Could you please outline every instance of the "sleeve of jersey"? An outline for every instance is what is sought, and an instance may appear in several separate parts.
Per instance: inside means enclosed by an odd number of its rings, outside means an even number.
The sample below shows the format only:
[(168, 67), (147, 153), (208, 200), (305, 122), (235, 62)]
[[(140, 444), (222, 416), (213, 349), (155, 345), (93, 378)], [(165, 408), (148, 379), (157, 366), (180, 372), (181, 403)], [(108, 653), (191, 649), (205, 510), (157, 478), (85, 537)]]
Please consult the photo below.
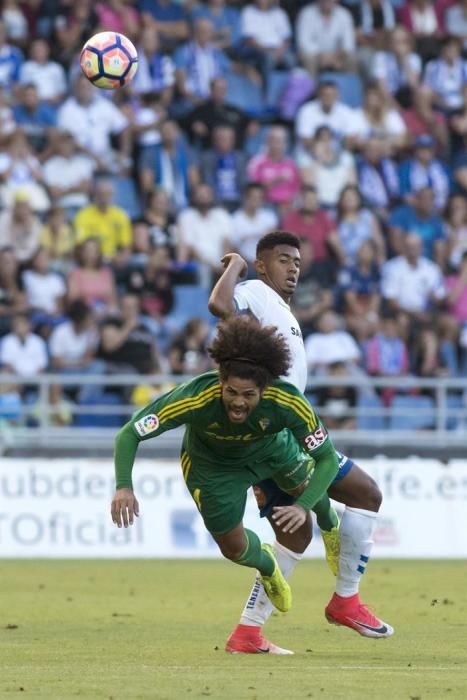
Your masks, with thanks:
[(134, 415), (130, 421), (117, 433), (114, 449), (114, 462), (117, 488), (132, 488), (132, 471), (139, 443), (157, 436), (169, 430), (190, 422), (192, 416), (196, 409), (218, 395), (220, 391), (218, 383), (201, 391), (194, 380), (176, 388), (160, 397)]
[(305, 398), (295, 387), (289, 386), (287, 390), (275, 388), (265, 390), (275, 392), (277, 401), (281, 401), (286, 418), (287, 426), (292, 432), (305, 451), (313, 458), (315, 465), (306, 488), (296, 502), (307, 510), (311, 510), (324, 494), (332, 483), (338, 471), (339, 467), (337, 454), (325, 427), (320, 420), (318, 416)]
[(239, 283), (235, 288), (233, 301), (237, 314), (245, 314), (250, 313), (254, 316), (261, 322), (267, 302), (267, 290), (266, 285), (256, 280)]

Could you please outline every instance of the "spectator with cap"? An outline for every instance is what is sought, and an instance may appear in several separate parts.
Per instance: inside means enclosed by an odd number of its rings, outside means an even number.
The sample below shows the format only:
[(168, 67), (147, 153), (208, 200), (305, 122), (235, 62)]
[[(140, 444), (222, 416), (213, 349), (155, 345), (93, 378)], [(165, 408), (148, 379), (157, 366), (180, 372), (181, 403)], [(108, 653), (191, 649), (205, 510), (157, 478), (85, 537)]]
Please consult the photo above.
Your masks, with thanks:
[(246, 178), (246, 159), (243, 152), (235, 148), (235, 133), (232, 127), (225, 125), (217, 125), (212, 132), (212, 147), (200, 155), (200, 172), (201, 180), (207, 184), (213, 189), (217, 203), (223, 205), (230, 211), (238, 206)]
[(89, 238), (97, 238), (101, 244), (104, 257), (111, 260), (118, 252), (125, 254), (129, 253), (132, 237), (131, 222), (125, 211), (120, 207), (112, 204), (113, 198), (113, 186), (110, 179), (99, 179), (94, 189), (93, 203), (79, 210), (74, 221), (74, 225), (77, 236), (77, 242), (80, 243)]
[(347, 9), (341, 6), (334, 0), (320, 0), (313, 4), (308, 4), (299, 12), (296, 23), (296, 40), (298, 52), (302, 62), (310, 73), (316, 74), (323, 70), (349, 71), (355, 69), (356, 43), (355, 30), (351, 14)]
[(50, 103), (55, 104), (60, 103), (63, 99), (67, 89), (67, 83), (65, 71), (61, 65), (54, 61), (50, 60), (50, 45), (44, 38), (37, 38), (32, 41), (29, 52), (29, 59), (22, 64), (20, 72), (20, 83), (26, 85), (31, 84), (35, 86), (40, 100), (44, 100)]
[(39, 246), (41, 227), (40, 220), (35, 216), (31, 207), (29, 198), (26, 192), (18, 190), (14, 196), (14, 200), (11, 208), (5, 208), (0, 214), (0, 248), (7, 247), (11, 247), (18, 261), (23, 264), (29, 261), (37, 250)]
[(278, 220), (276, 213), (271, 209), (264, 206), (264, 190), (261, 184), (255, 183), (249, 183), (243, 193), (241, 207), (234, 212), (232, 218), (232, 243), (236, 251), (246, 260), (249, 265), (253, 265), (256, 255), (256, 245), (263, 236), (277, 228)]
[(432, 188), (434, 195), (434, 205), (437, 210), (444, 209), (449, 193), (449, 178), (445, 166), (435, 155), (435, 142), (432, 136), (425, 134), (416, 138), (413, 157), (404, 161), (400, 167), (400, 184), (401, 194), (409, 203), (413, 202), (413, 194), (426, 187)]
[(461, 56), (461, 47), (459, 39), (453, 36), (444, 38), (441, 48), (440, 56), (427, 63), (424, 75), (424, 88), (430, 91), (432, 101), (435, 107), (443, 112), (448, 113), (460, 108), (465, 104), (467, 92), (467, 61)]
[(394, 210), (390, 216), (388, 223), (389, 229), (389, 241), (392, 252), (397, 255), (402, 253), (404, 246), (404, 240), (409, 233), (417, 234), (423, 242), (423, 254), (428, 258), (435, 261), (444, 268), (446, 256), (446, 245), (444, 228), (440, 217), (434, 208), (434, 193), (430, 187), (424, 187), (413, 194), (412, 203), (402, 205)]
[(362, 198), (366, 206), (372, 209), (381, 221), (386, 221), (392, 208), (400, 196), (400, 187), (398, 169), (394, 160), (387, 156), (387, 148), (384, 140), (378, 136), (370, 136), (364, 144), (361, 155), (357, 162), (358, 184)]

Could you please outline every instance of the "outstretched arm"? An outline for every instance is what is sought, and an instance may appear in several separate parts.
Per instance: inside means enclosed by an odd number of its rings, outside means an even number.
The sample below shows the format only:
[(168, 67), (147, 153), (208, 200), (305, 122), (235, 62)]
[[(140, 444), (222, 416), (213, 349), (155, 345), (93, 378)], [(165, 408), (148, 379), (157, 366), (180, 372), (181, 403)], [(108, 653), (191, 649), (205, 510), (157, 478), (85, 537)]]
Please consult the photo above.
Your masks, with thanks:
[(139, 439), (132, 428), (131, 423), (127, 423), (118, 433), (115, 442), (114, 458), (116, 481), (116, 491), (112, 499), (111, 508), (112, 521), (119, 527), (127, 527), (133, 524), (135, 515), (139, 516), (139, 504), (133, 492), (132, 479), (131, 474), (139, 442)]
[(225, 268), (225, 270), (213, 289), (210, 296), (208, 304), (209, 311), (216, 316), (225, 319), (235, 313), (234, 296), (234, 290), (236, 285), (243, 275), (246, 274), (248, 267), (246, 261), (239, 255), (235, 253), (229, 253), (223, 257), (221, 261)]

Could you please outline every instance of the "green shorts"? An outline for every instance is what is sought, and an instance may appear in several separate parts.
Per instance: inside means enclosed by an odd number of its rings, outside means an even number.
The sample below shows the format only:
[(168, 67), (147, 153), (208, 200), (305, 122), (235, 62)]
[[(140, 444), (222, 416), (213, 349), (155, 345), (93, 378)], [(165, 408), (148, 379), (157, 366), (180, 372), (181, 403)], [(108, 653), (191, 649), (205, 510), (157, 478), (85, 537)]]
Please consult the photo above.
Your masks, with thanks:
[(192, 459), (185, 448), (181, 453), (181, 463), (184, 477), (188, 488), (198, 508), (208, 531), (214, 535), (222, 535), (230, 531), (242, 522), (245, 511), (247, 492), (250, 487), (265, 479), (273, 479), (282, 491), (291, 492), (304, 483), (314, 466), (314, 460), (302, 452), (296, 442), (296, 449), (290, 449), (285, 453), (275, 455), (263, 462), (257, 460), (249, 466), (240, 465), (236, 466), (219, 463), (215, 465), (208, 463), (203, 463), (198, 459)]

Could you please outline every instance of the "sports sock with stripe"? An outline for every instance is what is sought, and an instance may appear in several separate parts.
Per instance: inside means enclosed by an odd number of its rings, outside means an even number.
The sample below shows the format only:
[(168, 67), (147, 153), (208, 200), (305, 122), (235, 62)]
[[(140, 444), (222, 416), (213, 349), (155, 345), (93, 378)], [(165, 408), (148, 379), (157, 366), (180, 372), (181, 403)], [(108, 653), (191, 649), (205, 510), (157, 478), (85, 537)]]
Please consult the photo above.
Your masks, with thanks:
[[(274, 608), (271, 602), (267, 596), (262, 585), (259, 577), (257, 577), (250, 594), (240, 619), (240, 624), (251, 626), (261, 626), (268, 620)], [(289, 578), (299, 560), (302, 558), (302, 554), (296, 553), (288, 549), (276, 541), (274, 544), (274, 549), (277, 561), (280, 568), (285, 579)]]
[(275, 567), (275, 562), (269, 553), (262, 549), (260, 540), (256, 533), (251, 530), (245, 528), (244, 530), (247, 542), (246, 546), (239, 558), (233, 561), (237, 564), (248, 567), (255, 568), (264, 576), (271, 576)]
[(373, 535), (376, 525), (378, 514), (368, 510), (346, 507), (340, 525), (340, 548), (339, 569), (336, 582), (336, 593), (343, 597), (350, 597), (358, 592), (361, 577), (365, 571), (373, 544)]

